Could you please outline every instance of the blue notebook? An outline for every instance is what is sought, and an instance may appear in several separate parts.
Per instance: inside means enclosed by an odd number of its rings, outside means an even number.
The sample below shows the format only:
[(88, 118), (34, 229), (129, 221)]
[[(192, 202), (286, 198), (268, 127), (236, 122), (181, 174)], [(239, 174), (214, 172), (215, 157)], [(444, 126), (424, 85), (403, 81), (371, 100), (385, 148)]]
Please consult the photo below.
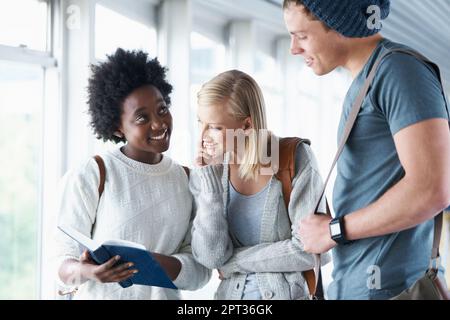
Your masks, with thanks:
[(90, 238), (70, 227), (66, 226), (57, 226), (60, 230), (76, 241), (84, 248), (88, 250), (93, 260), (98, 264), (102, 264), (118, 254), (122, 258), (116, 263), (133, 262), (134, 266), (131, 268), (136, 268), (139, 272), (135, 274), (129, 279), (118, 283), (124, 288), (134, 285), (132, 284), (162, 287), (173, 289), (177, 289), (158, 262), (153, 257), (149, 251), (141, 244), (123, 240), (110, 240), (100, 243)]

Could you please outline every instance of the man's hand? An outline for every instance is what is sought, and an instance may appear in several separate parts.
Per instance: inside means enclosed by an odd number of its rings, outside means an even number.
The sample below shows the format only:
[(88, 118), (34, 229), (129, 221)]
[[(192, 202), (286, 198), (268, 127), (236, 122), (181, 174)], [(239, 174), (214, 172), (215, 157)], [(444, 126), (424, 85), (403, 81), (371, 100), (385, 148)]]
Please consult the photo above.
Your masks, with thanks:
[(329, 222), (331, 221), (331, 217), (329, 215), (319, 214), (313, 214), (300, 221), (298, 232), (300, 239), (304, 246), (304, 251), (311, 253), (319, 254), (324, 253), (336, 246), (336, 242), (333, 240), (331, 238), (329, 230)]

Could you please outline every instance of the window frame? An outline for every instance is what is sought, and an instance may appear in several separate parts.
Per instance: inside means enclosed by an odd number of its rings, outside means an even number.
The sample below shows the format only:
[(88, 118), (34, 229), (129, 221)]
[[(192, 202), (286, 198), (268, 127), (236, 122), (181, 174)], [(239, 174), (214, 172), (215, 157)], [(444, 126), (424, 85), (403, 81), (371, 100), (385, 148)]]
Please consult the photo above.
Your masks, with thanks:
[(1, 61), (25, 64), (41, 67), (43, 74), (43, 81), (42, 92), (43, 100), (41, 106), (42, 116), (40, 120), (43, 124), (40, 134), (40, 138), (41, 144), (39, 154), (38, 190), (37, 191), (38, 197), (37, 201), (38, 205), (36, 212), (37, 216), (36, 219), (37, 223), (36, 228), (36, 262), (35, 266), (36, 278), (36, 285), (34, 295), (36, 299), (42, 298), (42, 282), (43, 258), (42, 254), (43, 250), (42, 246), (44, 211), (44, 185), (46, 184), (45, 177), (45, 164), (46, 153), (43, 149), (47, 147), (55, 148), (55, 145), (52, 146), (48, 145), (45, 133), (46, 130), (44, 125), (46, 117), (47, 106), (46, 102), (49, 98), (49, 94), (53, 89), (57, 89), (54, 82), (50, 80), (49, 74), (57, 70), (57, 60), (53, 54), (54, 44), (54, 35), (55, 9), (59, 0), (46, 0), (47, 6), (47, 23), (46, 34), (47, 42), (45, 51), (30, 49), (25, 46), (13, 46), (0, 44), (0, 59)]

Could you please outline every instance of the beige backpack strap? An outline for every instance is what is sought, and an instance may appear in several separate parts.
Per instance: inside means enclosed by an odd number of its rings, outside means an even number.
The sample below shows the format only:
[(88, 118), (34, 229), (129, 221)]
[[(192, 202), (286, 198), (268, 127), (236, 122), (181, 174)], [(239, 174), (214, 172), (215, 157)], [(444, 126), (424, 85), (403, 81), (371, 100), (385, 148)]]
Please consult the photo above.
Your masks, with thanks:
[(101, 197), (104, 190), (105, 181), (106, 173), (105, 165), (103, 159), (98, 155), (97, 155), (93, 157), (97, 163), (99, 168), (100, 178), (100, 182), (98, 187), (99, 197), (99, 198)]

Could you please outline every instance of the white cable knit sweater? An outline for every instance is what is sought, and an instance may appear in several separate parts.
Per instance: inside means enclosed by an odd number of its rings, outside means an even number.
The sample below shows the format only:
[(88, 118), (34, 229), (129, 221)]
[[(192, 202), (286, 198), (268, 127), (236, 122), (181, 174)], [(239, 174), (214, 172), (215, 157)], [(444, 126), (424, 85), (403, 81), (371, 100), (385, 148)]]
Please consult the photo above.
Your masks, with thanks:
[[(156, 166), (135, 161), (127, 157), (118, 148), (102, 155), (106, 169), (105, 189), (100, 200), (98, 195), (99, 171), (98, 166), (94, 159), (90, 159), (78, 169), (68, 172), (64, 178), (58, 213), (58, 225), (68, 225), (100, 242), (112, 239), (121, 239), (141, 243), (150, 251), (173, 256), (182, 262), (181, 271), (174, 283), (179, 289), (188, 290), (198, 289), (207, 283), (211, 275), (210, 271), (196, 262), (191, 254), (190, 239), (190, 231), (193, 218), (192, 205), (192, 197), (188, 188), (188, 179), (182, 167), (166, 156)], [(74, 299), (179, 299), (180, 295), (178, 290), (136, 285), (123, 289), (116, 283), (103, 284), (92, 281), (88, 281), (79, 287)], [(75, 242), (61, 232), (57, 231), (57, 249), (58, 266), (66, 259), (78, 259), (82, 251)]]

